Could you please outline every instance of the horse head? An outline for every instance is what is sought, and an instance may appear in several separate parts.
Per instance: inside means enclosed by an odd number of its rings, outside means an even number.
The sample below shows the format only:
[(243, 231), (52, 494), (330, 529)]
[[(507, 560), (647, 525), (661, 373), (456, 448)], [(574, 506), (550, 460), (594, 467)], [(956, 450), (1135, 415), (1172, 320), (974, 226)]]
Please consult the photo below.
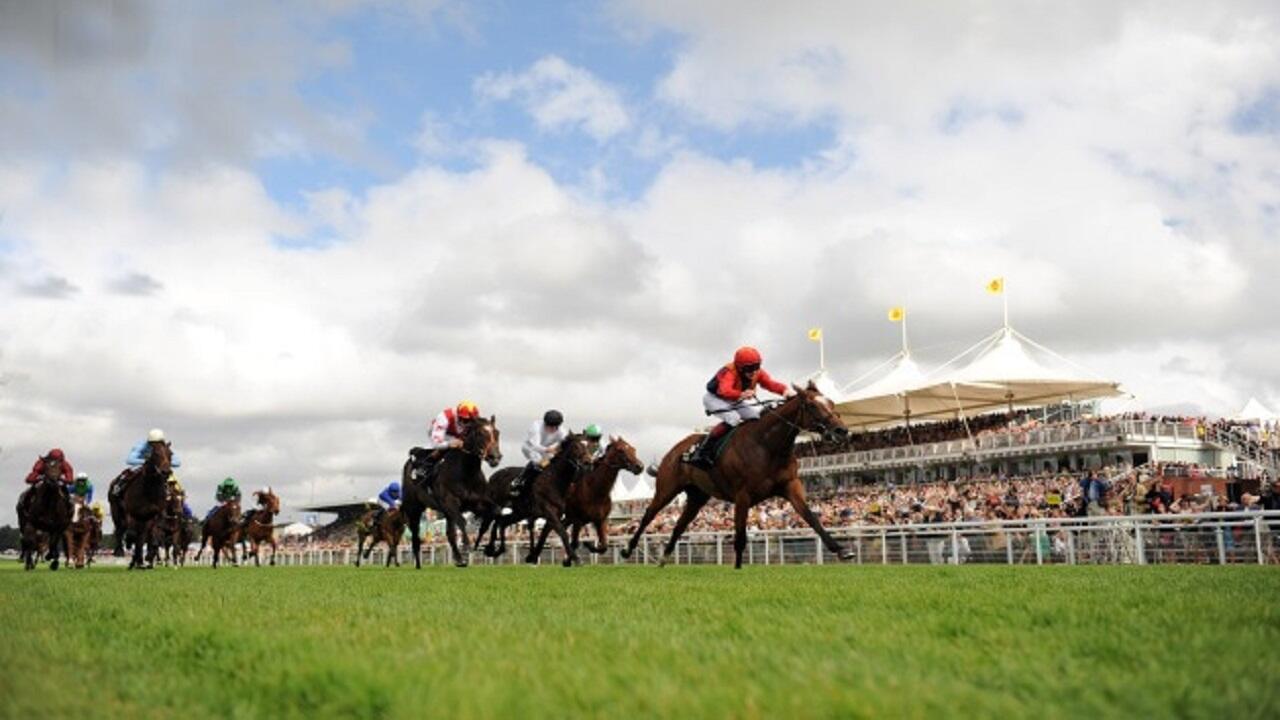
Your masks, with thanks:
[(589, 449), (587, 439), (585, 435), (570, 432), (560, 444), (553, 460), (561, 460), (571, 463), (577, 471), (591, 463), (591, 453)]
[(619, 436), (611, 436), (603, 459), (608, 466), (627, 470), (634, 474), (640, 474), (644, 469), (644, 465), (638, 458), (635, 448)]
[(795, 395), (785, 403), (783, 407), (793, 406), (793, 422), (805, 431), (820, 434), (826, 442), (840, 442), (848, 438), (849, 431), (835, 411), (834, 402), (826, 398), (811, 380), (805, 387), (792, 384)]
[(149, 442), (149, 451), (145, 467), (149, 468), (151, 472), (158, 474), (161, 478), (168, 479), (172, 471), (171, 465), (172, 453), (169, 443), (165, 441)]
[(478, 418), (471, 423), (464, 438), (463, 449), (470, 454), (480, 457), (492, 467), (496, 467), (500, 464), (502, 457), (500, 446), (500, 434), (496, 424), (496, 417), (492, 416), (488, 419)]
[(259, 493), (260, 502), (264, 505), (267, 511), (273, 515), (279, 514), (280, 510), (280, 500), (269, 487), (265, 494)]

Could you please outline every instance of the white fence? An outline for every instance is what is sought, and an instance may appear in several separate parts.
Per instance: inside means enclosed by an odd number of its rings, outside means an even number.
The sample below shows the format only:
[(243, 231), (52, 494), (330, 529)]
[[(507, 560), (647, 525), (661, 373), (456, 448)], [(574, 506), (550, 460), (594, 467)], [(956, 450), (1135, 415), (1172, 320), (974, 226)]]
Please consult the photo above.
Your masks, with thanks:
[[(831, 529), (832, 535), (854, 553), (853, 564), (979, 564), (1039, 565), (1062, 564), (1280, 564), (1280, 511), (1174, 515), (1150, 515), (909, 525), (859, 526)], [(744, 562), (761, 565), (822, 564), (839, 562), (810, 530), (750, 531)], [(686, 533), (668, 561), (675, 564), (733, 564), (732, 532)], [(632, 564), (657, 562), (668, 539), (668, 535), (646, 535), (630, 560), (624, 560), (619, 552), (626, 537), (614, 536), (607, 552), (597, 556), (580, 547), (578, 554), (584, 564)], [(353, 565), (356, 552), (352, 549), (279, 552), (278, 565)], [(507, 554), (495, 560), (473, 552), (471, 562), (485, 564), (520, 564), (529, 547), (527, 539), (509, 542)], [(439, 541), (423, 544), (423, 564), (448, 566), (453, 561), (446, 543)], [(551, 540), (541, 558), (541, 564), (556, 564), (564, 558), (563, 548)], [(365, 562), (374, 566), (386, 563), (385, 548), (379, 546)], [(407, 542), (399, 550), (401, 565), (412, 564)]]

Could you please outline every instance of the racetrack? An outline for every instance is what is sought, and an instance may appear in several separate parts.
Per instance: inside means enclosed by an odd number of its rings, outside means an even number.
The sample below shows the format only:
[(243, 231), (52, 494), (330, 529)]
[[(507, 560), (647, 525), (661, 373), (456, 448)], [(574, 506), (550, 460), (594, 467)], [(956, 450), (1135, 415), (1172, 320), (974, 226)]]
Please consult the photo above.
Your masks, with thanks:
[(737, 572), (722, 567), (485, 567), (415, 570), (349, 567), (185, 569), (130, 573), (117, 568), (28, 573), (10, 565), (0, 570), (0, 717), (342, 716), (347, 717), (637, 717), (1009, 716), (1280, 717), (1280, 573), (1269, 567), (753, 567)]

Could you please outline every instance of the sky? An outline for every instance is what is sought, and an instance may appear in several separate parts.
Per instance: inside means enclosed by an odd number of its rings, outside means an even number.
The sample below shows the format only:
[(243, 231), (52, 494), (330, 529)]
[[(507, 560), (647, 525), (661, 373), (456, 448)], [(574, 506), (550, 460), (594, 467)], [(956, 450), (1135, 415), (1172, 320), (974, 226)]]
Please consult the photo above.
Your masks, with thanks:
[(0, 523), (12, 521), (22, 478), (40, 453), (58, 446), (105, 491), (133, 443), (157, 426), (170, 436), (197, 511), (206, 509), (222, 476), (276, 488), (290, 517), (305, 503), (370, 496), (392, 479), (439, 409), (468, 398), (496, 417), (510, 459), (529, 425), (549, 407), (562, 409), (575, 429), (595, 421), (655, 459), (703, 418), (700, 399), (706, 379), (743, 343), (759, 346), (772, 375), (797, 380), (816, 370), (817, 354), (805, 331), (824, 327), (828, 371), (849, 381), (896, 352), (900, 339), (885, 310), (906, 306), (915, 356), (926, 368), (941, 363), (1001, 325), (1001, 304), (982, 287), (1003, 275), (1014, 327), (1135, 394), (1135, 407), (1230, 415), (1252, 397), (1280, 406), (1280, 282), (1280, 8), (1274, 2), (652, 2), (558, 3), (343, 0), (268, 3), (0, 0), (0, 477)]

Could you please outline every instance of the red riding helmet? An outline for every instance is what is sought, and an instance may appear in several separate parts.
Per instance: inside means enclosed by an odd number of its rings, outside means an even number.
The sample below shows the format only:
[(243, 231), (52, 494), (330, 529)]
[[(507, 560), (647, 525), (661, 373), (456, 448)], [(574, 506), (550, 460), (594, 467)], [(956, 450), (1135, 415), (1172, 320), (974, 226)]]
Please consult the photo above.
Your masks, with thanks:
[(457, 418), (465, 420), (472, 420), (479, 417), (479, 410), (475, 403), (470, 401), (462, 401), (456, 407), (455, 412)]
[(65, 456), (62, 450), (58, 448), (54, 448), (47, 453), (46, 459), (53, 460), (61, 461), (65, 460)]
[(758, 350), (753, 347), (747, 346), (742, 346), (734, 353), (734, 365), (740, 368), (747, 366), (759, 366), (761, 363), (761, 356)]

